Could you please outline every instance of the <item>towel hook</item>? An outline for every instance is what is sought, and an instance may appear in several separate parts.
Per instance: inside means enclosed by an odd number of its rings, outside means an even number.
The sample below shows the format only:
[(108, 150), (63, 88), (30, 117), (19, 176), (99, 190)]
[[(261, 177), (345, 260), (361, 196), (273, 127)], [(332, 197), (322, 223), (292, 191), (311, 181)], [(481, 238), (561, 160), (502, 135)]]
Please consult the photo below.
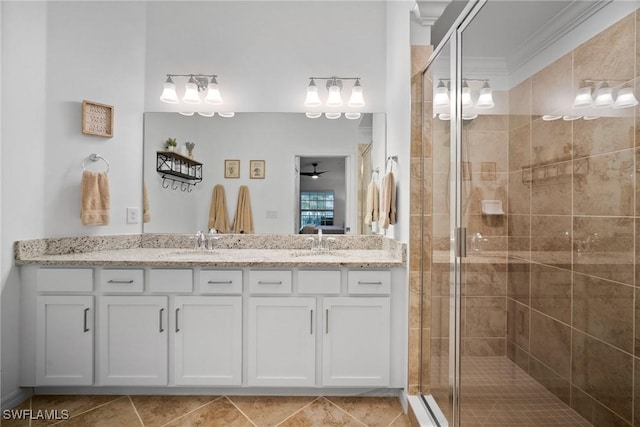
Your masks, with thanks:
[(105, 163), (107, 168), (105, 172), (106, 173), (108, 173), (110, 169), (110, 165), (108, 161), (104, 158), (96, 153), (91, 153), (87, 158), (83, 159), (82, 163), (83, 171), (86, 171), (86, 163), (84, 163), (88, 160), (92, 162), (97, 162), (95, 161), (101, 160)]

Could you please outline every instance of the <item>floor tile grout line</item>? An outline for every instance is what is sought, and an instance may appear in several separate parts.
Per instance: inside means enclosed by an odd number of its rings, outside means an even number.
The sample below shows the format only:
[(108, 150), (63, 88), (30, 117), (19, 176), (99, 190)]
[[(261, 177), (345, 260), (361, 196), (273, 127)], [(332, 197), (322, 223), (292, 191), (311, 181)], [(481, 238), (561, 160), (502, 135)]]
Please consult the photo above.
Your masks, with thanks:
[(146, 426), (145, 425), (144, 422), (137, 409), (130, 395), (126, 395), (134, 411), (140, 422), (142, 427)]
[(357, 421), (365, 426), (367, 426), (367, 424), (363, 422), (352, 414), (347, 411), (331, 400), (323, 396), (324, 399), (337, 408)]
[(295, 415), (303, 410), (315, 402), (323, 396), (318, 396), (314, 398), (308, 403), (296, 411), (291, 414), (273, 427), (277, 427), (281, 425), (287, 420), (291, 418)]
[[(127, 395), (109, 395), (114, 397), (113, 399), (98, 405), (90, 408), (86, 410), (73, 415), (70, 414), (70, 416), (68, 420), (64, 420), (48, 425), (51, 426), (59, 425), (63, 423), (64, 423), (73, 418), (75, 418), (82, 415), (87, 413), (98, 409), (112, 403), (125, 397)], [(31, 427), (31, 419), (29, 425)]]
[(203, 408), (208, 405), (212, 404), (212, 403), (217, 401), (224, 396), (214, 396), (216, 397), (206, 403), (189, 411), (184, 413), (179, 416), (168, 421), (162, 424), (160, 427), (163, 427), (188, 415), (189, 415)]
[(237, 406), (233, 400), (226, 395), (222, 397), (224, 397), (225, 398), (251, 423), (254, 427), (257, 427), (256, 423), (243, 411)]
[(404, 413), (402, 410), (388, 425), (387, 427), (389, 427), (393, 425), (396, 420), (397, 420), (404, 415)]

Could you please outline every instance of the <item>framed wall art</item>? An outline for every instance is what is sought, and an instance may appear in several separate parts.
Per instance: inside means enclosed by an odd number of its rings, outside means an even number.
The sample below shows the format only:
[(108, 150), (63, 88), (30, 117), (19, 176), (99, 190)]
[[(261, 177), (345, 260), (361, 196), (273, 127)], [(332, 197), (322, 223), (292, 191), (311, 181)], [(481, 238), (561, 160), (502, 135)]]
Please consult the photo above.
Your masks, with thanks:
[(233, 179), (241, 177), (240, 176), (240, 160), (225, 160), (224, 169), (224, 177)]
[(265, 160), (250, 160), (250, 179), (264, 179), (265, 177)]
[(113, 134), (113, 119), (114, 107), (109, 105), (83, 100), (82, 105), (82, 133), (92, 135), (112, 138)]

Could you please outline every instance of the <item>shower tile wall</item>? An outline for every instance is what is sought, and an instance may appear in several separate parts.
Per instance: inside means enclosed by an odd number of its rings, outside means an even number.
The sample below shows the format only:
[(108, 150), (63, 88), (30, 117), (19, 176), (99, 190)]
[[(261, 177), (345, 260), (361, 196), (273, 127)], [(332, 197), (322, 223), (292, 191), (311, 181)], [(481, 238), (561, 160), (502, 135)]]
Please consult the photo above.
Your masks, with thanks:
[[(543, 121), (541, 115), (556, 113), (571, 105), (575, 91), (582, 80), (608, 80), (612, 86), (630, 81), (634, 84), (636, 96), (640, 95), (638, 51), (638, 13), (633, 13), (512, 89), (509, 94), (508, 142), (509, 148), (508, 177), (508, 238), (509, 258), (507, 280), (507, 356), (595, 426), (640, 425), (640, 311), (640, 294), (636, 298), (640, 264), (640, 242), (634, 239), (640, 216), (639, 182), (636, 171), (640, 163), (637, 109), (605, 110), (607, 116), (593, 120)], [(538, 165), (530, 178), (521, 168)]]

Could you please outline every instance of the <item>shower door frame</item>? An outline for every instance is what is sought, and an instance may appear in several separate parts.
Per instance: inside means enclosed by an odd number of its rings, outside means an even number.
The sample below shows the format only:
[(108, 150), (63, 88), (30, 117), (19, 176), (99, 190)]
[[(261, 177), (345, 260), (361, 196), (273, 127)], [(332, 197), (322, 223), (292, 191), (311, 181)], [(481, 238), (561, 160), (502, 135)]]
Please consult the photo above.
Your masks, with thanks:
[[(429, 412), (440, 426), (460, 427), (461, 417), (460, 393), (461, 389), (461, 343), (462, 339), (461, 328), (462, 259), (466, 256), (466, 228), (461, 214), (463, 193), (462, 164), (462, 73), (462, 32), (472, 21), (488, 0), (470, 0), (431, 56), (423, 73), (423, 77), (446, 44), (449, 43), (450, 57), (451, 94), (450, 101), (450, 172), (449, 185), (450, 239), (452, 243), (449, 254), (449, 300), (449, 362), (448, 383), (449, 393), (448, 398), (452, 411), (452, 420), (440, 420), (442, 413), (439, 409), (430, 407), (436, 402), (432, 397), (422, 399)], [(421, 358), (426, 356), (422, 353)]]

